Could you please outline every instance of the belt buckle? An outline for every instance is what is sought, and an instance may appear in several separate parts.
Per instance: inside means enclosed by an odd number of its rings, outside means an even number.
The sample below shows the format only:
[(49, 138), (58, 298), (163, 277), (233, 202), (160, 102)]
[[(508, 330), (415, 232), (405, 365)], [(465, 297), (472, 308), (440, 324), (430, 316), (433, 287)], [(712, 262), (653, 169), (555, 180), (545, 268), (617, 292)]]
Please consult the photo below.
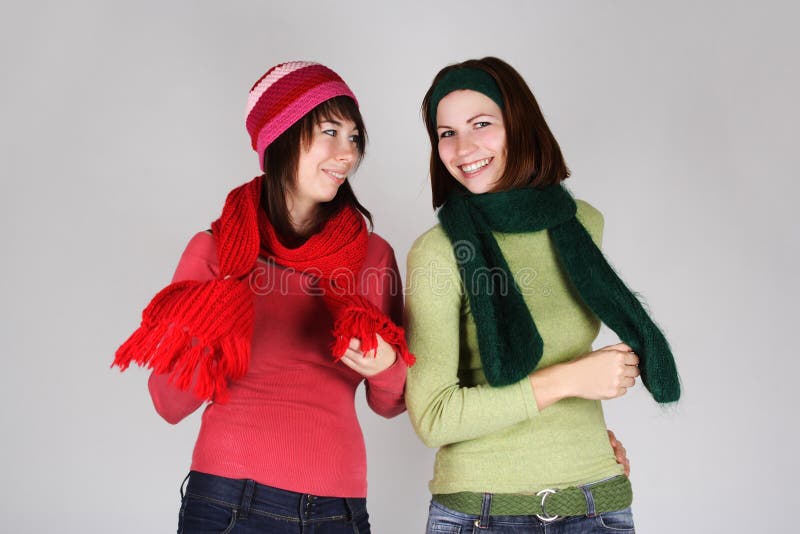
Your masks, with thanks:
[(545, 508), (545, 502), (548, 496), (557, 492), (556, 489), (547, 488), (549, 489), (544, 489), (538, 492), (535, 496), (541, 496), (541, 505), (542, 514), (535, 514), (537, 518), (544, 522), (548, 523), (554, 521), (561, 516), (555, 515), (550, 515), (546, 513)]

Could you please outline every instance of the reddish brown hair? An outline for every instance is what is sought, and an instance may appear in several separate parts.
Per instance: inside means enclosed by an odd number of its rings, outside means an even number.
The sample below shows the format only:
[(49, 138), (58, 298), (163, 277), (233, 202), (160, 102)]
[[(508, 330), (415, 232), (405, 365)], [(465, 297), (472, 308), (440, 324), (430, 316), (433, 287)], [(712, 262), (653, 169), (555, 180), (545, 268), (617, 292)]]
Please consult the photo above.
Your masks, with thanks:
[[(314, 130), (321, 121), (328, 119), (344, 119), (353, 121), (359, 133), (357, 148), (360, 162), (365, 153), (367, 133), (359, 110), (352, 98), (341, 96), (326, 101), (318, 105), (274, 140), (265, 150), (263, 183), (261, 204), (278, 234), (286, 244), (302, 243), (306, 238), (295, 233), (290, 221), (290, 215), (287, 203), (287, 194), (295, 182), (301, 150), (309, 146), (313, 137)], [(357, 199), (348, 179), (339, 188), (333, 200), (321, 204), (314, 222), (312, 234), (318, 232), (326, 221), (343, 207), (347, 205), (354, 207), (372, 224), (372, 215)]]
[(495, 57), (485, 57), (447, 66), (437, 74), (423, 100), (422, 113), (431, 144), (430, 168), (433, 208), (440, 207), (457, 184), (438, 156), (438, 136), (434, 113), (429, 112), (433, 90), (445, 74), (456, 69), (476, 69), (484, 71), (493, 77), (501, 92), (504, 104), (502, 110), (506, 134), (507, 152), (505, 172), (492, 190), (499, 191), (530, 186), (542, 187), (559, 183), (569, 177), (570, 172), (566, 165), (559, 146), (544, 118), (533, 94), (521, 75), (507, 63)]

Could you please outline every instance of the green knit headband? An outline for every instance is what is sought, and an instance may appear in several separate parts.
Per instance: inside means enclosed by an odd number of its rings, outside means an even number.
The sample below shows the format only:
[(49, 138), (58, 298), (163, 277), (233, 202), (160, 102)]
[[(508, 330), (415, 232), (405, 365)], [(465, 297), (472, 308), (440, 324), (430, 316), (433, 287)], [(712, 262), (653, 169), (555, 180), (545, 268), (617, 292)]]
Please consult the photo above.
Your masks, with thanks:
[(502, 109), (504, 108), (504, 101), (499, 87), (493, 77), (485, 71), (473, 68), (457, 68), (446, 73), (435, 86), (430, 98), (429, 116), (432, 123), (436, 124), (436, 111), (441, 100), (450, 93), (454, 91), (467, 89), (479, 92), (490, 98)]

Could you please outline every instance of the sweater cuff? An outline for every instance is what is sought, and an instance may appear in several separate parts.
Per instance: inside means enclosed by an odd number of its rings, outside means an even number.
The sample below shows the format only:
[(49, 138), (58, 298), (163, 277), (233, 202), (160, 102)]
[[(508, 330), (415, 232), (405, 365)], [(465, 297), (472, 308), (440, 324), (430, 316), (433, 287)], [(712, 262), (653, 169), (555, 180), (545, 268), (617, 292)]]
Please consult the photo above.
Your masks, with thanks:
[(407, 367), (398, 354), (395, 362), (388, 368), (366, 379), (371, 387), (398, 393), (403, 393), (407, 372)]
[(523, 403), (526, 409), (527, 416), (530, 420), (539, 415), (538, 404), (535, 397), (530, 379), (526, 377), (518, 383)]

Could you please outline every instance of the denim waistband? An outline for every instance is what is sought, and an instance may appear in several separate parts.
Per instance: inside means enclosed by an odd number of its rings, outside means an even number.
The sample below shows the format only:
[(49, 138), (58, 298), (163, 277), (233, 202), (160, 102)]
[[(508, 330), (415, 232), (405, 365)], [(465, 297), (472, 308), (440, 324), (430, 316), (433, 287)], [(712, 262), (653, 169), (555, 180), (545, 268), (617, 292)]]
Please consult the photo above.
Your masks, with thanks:
[(233, 479), (195, 471), (191, 471), (187, 477), (185, 496), (205, 500), (236, 509), (240, 518), (246, 518), (249, 513), (264, 515), (292, 521), (304, 522), (325, 521), (336, 519), (350, 520), (366, 513), (366, 498), (349, 498), (318, 496), (285, 490), (261, 484), (249, 479)]

